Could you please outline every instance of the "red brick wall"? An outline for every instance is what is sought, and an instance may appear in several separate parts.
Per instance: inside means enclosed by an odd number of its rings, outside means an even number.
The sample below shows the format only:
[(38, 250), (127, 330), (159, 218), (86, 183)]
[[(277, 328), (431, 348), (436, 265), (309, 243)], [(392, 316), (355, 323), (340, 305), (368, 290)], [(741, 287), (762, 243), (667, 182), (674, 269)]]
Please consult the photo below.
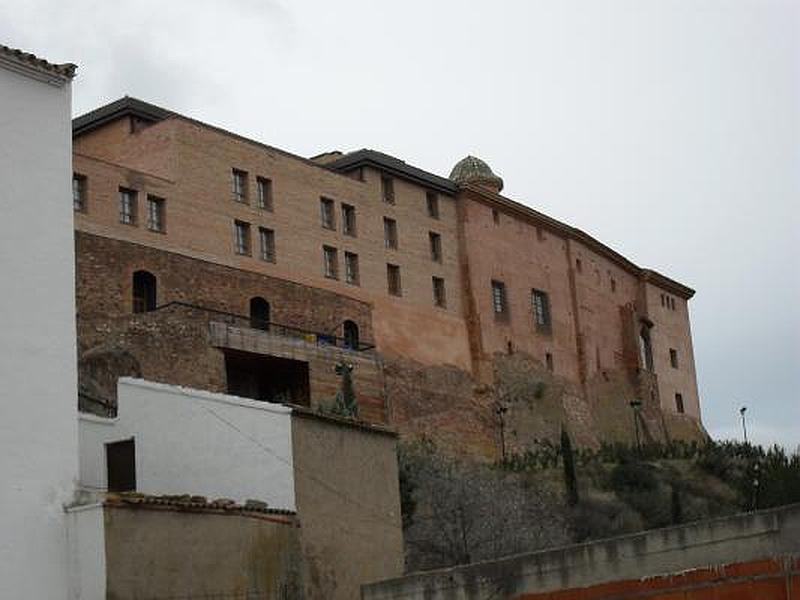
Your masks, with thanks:
[(228, 267), (137, 244), (76, 232), (76, 294), (79, 319), (125, 315), (132, 314), (132, 276), (136, 270), (150, 271), (157, 279), (157, 304), (162, 305), (175, 300), (247, 316), (251, 297), (264, 297), (271, 305), (271, 319), (277, 323), (342, 336), (342, 322), (348, 318), (357, 323), (362, 341), (372, 340), (372, 325), (371, 310), (368, 304), (327, 291), (251, 272)]
[(794, 559), (779, 560), (775, 559), (739, 563), (718, 567), (692, 570), (685, 573), (609, 583), (583, 588), (544, 593), (532, 593), (515, 596), (515, 600), (633, 600), (646, 598), (650, 600), (797, 600), (800, 596), (800, 560)]

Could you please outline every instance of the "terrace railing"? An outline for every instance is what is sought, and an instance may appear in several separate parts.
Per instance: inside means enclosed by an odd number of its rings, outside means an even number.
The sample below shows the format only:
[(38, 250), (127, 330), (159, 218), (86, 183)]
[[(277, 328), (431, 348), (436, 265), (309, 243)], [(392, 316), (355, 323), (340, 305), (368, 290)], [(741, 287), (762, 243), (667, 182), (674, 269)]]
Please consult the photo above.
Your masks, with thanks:
[(283, 324), (270, 320), (265, 320), (180, 301), (172, 301), (156, 307), (151, 312), (157, 312), (176, 307), (200, 311), (231, 325), (259, 330), (278, 336), (297, 339), (320, 346), (329, 346), (361, 352), (374, 349), (374, 345), (361, 342), (357, 342), (338, 336), (334, 333), (322, 332)]

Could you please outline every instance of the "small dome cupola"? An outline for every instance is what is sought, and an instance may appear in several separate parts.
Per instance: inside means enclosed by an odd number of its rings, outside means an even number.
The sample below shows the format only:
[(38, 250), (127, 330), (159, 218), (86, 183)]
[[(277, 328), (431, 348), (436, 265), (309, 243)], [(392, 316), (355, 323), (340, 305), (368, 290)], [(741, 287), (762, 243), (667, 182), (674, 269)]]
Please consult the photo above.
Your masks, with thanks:
[(458, 185), (473, 184), (487, 188), (495, 192), (500, 192), (503, 187), (503, 179), (495, 174), (486, 162), (474, 156), (467, 156), (456, 164), (452, 170), (449, 179)]

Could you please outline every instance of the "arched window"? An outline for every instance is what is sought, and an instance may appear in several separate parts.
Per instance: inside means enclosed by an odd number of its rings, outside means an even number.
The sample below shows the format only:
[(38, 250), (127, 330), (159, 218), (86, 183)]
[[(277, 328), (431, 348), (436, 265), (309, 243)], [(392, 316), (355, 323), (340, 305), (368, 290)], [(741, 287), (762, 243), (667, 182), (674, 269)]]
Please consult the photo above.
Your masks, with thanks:
[(343, 334), (345, 346), (352, 349), (359, 350), (359, 330), (357, 324), (351, 320), (346, 320), (343, 324)]
[(250, 324), (253, 329), (268, 330), (270, 321), (270, 305), (266, 300), (260, 297), (255, 297), (250, 300)]
[(152, 273), (142, 270), (133, 273), (133, 312), (138, 313), (151, 311), (156, 308), (157, 296), (157, 282), (156, 278)]

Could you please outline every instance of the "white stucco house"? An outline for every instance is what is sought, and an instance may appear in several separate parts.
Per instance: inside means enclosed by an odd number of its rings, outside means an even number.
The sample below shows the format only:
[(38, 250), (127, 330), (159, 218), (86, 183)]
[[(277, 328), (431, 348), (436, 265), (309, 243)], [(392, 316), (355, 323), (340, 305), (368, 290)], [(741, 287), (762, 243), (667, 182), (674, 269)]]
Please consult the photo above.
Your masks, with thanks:
[(71, 83), (76, 67), (71, 64), (54, 64), (24, 52), (0, 45), (0, 250), (0, 274), (3, 292), (0, 297), (0, 479), (0, 598), (67, 598), (70, 578), (67, 523), (71, 518), (63, 507), (73, 501), (78, 471), (73, 229), (70, 190), (72, 176)]

